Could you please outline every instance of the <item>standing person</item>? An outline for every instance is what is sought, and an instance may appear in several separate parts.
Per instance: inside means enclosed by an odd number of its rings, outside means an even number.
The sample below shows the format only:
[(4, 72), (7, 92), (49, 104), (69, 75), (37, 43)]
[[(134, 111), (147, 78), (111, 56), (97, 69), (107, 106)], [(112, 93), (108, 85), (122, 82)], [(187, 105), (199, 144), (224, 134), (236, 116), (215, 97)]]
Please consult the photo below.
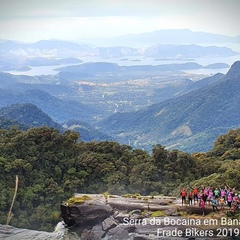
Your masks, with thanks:
[[(214, 193), (213, 195), (212, 187), (211, 189), (210, 187), (208, 194), (208, 202), (210, 203), (212, 201)], [(209, 205), (210, 205), (210, 204), (209, 203)]]
[(202, 199), (205, 203), (205, 205), (208, 198), (208, 196), (205, 191), (202, 196)]
[(220, 191), (221, 198), (222, 196), (225, 200), (226, 198), (226, 187), (224, 190), (223, 187)]
[(221, 195), (220, 202), (220, 209), (223, 210), (224, 210), (225, 198), (222, 196)]
[(213, 197), (212, 202), (212, 208), (214, 212), (216, 210), (218, 213), (219, 211), (217, 207), (218, 203), (218, 199), (215, 197)]
[(201, 209), (203, 217), (204, 215), (205, 217), (205, 203), (201, 198), (199, 205)]
[(188, 202), (189, 206), (192, 205), (192, 201), (193, 195), (191, 189), (188, 193)]
[(201, 200), (203, 195), (203, 191), (201, 189), (199, 193), (198, 192), (198, 196), (199, 204)]
[(227, 200), (228, 206), (230, 211), (232, 204), (232, 194), (230, 193), (228, 193)]
[(194, 205), (196, 200), (197, 204), (198, 202), (198, 189), (196, 186), (193, 190), (193, 191), (194, 196), (193, 194), (194, 201)]
[(233, 202), (237, 202), (238, 198), (238, 196), (236, 192), (233, 197)]
[(219, 198), (220, 192), (218, 188), (215, 188), (214, 192), (214, 196), (215, 198)]
[(233, 212), (234, 212), (238, 209), (239, 205), (238, 207), (239, 204), (239, 201), (237, 193), (236, 192), (232, 199), (232, 207), (231, 207)]
[(185, 204), (186, 204), (186, 200), (187, 192), (185, 188), (183, 188), (180, 194), (182, 198), (182, 205)]

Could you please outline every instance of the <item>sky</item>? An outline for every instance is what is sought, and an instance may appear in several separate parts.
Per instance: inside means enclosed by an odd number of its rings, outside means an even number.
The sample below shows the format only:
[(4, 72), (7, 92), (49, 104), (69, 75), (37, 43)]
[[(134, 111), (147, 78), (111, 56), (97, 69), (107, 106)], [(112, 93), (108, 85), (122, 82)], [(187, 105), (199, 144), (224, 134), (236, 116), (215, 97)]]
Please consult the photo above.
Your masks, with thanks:
[(47, 40), (52, 39), (69, 40), (77, 42), (83, 39), (112, 37), (129, 34), (134, 34), (154, 31), (164, 29), (190, 29), (194, 31), (208, 32), (232, 36), (240, 36), (240, 30), (239, 24), (240, 20), (240, 0), (0, 0), (0, 39), (5, 39), (27, 42), (35, 42), (43, 39)]

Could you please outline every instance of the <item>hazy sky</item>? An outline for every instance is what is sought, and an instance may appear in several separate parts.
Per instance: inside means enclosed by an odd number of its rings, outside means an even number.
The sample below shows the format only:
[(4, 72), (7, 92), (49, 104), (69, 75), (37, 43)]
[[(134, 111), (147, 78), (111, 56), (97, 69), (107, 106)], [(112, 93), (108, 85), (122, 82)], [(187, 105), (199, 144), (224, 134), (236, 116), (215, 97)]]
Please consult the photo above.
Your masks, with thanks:
[(187, 28), (196, 31), (201, 31), (234, 36), (240, 35), (240, 29), (239, 25), (240, 19), (240, 0), (0, 0), (0, 39), (8, 39), (22, 41), (33, 42), (42, 39), (58, 39), (80, 41), (84, 38), (107, 37), (117, 36), (132, 33), (137, 33), (148, 32), (161, 29), (182, 29)]

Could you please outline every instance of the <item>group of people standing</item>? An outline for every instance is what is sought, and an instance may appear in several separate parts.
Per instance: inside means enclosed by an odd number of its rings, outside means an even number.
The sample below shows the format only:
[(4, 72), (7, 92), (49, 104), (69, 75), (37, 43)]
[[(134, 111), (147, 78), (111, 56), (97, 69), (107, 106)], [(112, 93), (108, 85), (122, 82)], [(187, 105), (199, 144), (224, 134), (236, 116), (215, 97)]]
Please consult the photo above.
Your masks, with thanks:
[(187, 204), (190, 206), (192, 205), (199, 204), (200, 207), (202, 211), (203, 215), (205, 215), (205, 209), (206, 205), (210, 205), (211, 203), (213, 211), (215, 211), (219, 212), (218, 206), (222, 210), (224, 210), (225, 206), (228, 206), (230, 210), (233, 210), (234, 212), (239, 205), (240, 203), (240, 193), (238, 194), (235, 188), (231, 188), (228, 186), (223, 187), (225, 188), (213, 188), (209, 186), (207, 187), (202, 186), (200, 187), (193, 187), (195, 188), (189, 187), (189, 188), (188, 192), (185, 187), (182, 190), (180, 194), (182, 199), (182, 205)]

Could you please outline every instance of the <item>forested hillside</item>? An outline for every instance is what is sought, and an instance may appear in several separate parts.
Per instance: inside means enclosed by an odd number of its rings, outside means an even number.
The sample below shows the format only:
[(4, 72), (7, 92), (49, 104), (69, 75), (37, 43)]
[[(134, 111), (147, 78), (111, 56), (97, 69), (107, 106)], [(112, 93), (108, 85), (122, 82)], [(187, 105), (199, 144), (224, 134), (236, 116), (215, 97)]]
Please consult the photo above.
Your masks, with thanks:
[(29, 127), (35, 127), (44, 126), (53, 127), (58, 129), (62, 128), (60, 127), (62, 126), (52, 120), (49, 116), (36, 106), (36, 105), (28, 103), (24, 103), (26, 104), (15, 104), (6, 107), (0, 108), (0, 116), (1, 116), (6, 119), (18, 121), (21, 124), (25, 125)]
[(14, 104), (6, 107), (0, 108), (0, 129), (10, 129), (15, 126), (18, 126), (22, 130), (26, 130), (32, 127), (38, 127), (43, 126), (52, 127), (59, 130), (63, 131), (70, 130), (82, 133), (81, 134), (81, 139), (84, 141), (101, 141), (112, 140), (112, 138), (106, 134), (103, 133), (94, 128), (89, 124), (80, 121), (74, 120), (70, 120), (61, 125), (54, 121), (50, 116), (45, 113), (35, 105), (30, 103), (26, 103), (24, 104)]
[(0, 210), (0, 223), (5, 223), (14, 191), (15, 181), (15, 175), (19, 175), (19, 188), (13, 210), (14, 215), (11, 222), (13, 226), (42, 230), (52, 230), (54, 225), (60, 220), (60, 203), (72, 196), (75, 192), (88, 193), (103, 193), (107, 191), (111, 194), (139, 193), (144, 194), (180, 194), (176, 188), (182, 184), (210, 184), (214, 186), (223, 186), (227, 184), (240, 190), (240, 129), (231, 131), (227, 134), (218, 138), (213, 149), (206, 153), (196, 153), (192, 155), (176, 150), (169, 151), (159, 144), (154, 147), (151, 155), (147, 152), (114, 142), (81, 142), (78, 133), (70, 131), (62, 133), (53, 128), (41, 127), (37, 128), (31, 128), (26, 131), (22, 131), (15, 128), (8, 130), (0, 130)]
[[(94, 118), (92, 117), (96, 115), (100, 112), (96, 108), (77, 102), (69, 100), (64, 101), (64, 100), (57, 98), (46, 92), (41, 90), (37, 89), (24, 90), (23, 92), (15, 92), (11, 90), (5, 89), (0, 89), (0, 107), (5, 107), (14, 104), (21, 104), (30, 103), (35, 105), (58, 122), (62, 122), (68, 120), (69, 120), (69, 116), (73, 116), (87, 122)], [(50, 88), (50, 86), (46, 86), (46, 88)]]

